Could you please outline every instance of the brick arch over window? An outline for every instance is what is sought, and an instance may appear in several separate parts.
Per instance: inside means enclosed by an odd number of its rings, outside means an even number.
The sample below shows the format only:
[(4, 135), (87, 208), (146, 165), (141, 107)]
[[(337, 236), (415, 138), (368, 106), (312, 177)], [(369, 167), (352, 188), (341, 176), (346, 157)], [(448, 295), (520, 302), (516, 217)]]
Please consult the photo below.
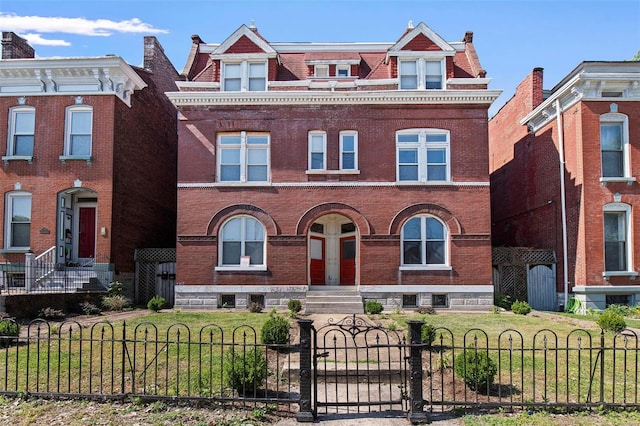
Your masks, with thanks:
[(423, 214), (428, 214), (437, 217), (445, 223), (449, 230), (451, 235), (464, 234), (464, 230), (458, 219), (453, 214), (443, 207), (433, 204), (423, 203), (425, 204), (418, 204), (407, 207), (399, 212), (393, 219), (390, 226), (389, 233), (391, 235), (399, 235), (403, 224), (410, 218), (416, 215)]
[(298, 222), (296, 229), (296, 235), (306, 235), (313, 222), (321, 216), (332, 213), (339, 214), (349, 218), (356, 226), (361, 236), (364, 235), (371, 235), (371, 230), (370, 225), (366, 218), (356, 209), (348, 205), (340, 203), (326, 203), (315, 206), (304, 213)]
[(207, 227), (206, 235), (218, 235), (220, 227), (228, 218), (239, 215), (248, 215), (253, 217), (263, 224), (267, 235), (279, 235), (280, 233), (278, 226), (271, 216), (263, 210), (255, 206), (246, 204), (239, 204), (226, 207), (222, 209), (212, 217)]

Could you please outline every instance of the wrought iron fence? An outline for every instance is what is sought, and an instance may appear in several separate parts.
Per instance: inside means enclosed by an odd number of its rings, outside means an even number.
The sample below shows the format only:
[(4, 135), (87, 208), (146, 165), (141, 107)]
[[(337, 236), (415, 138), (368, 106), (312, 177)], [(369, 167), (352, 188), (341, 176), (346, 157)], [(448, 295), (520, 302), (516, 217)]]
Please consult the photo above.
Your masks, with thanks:
[[(370, 334), (384, 331), (380, 326), (339, 332), (328, 340), (320, 340), (311, 320), (301, 318), (286, 345), (262, 344), (259, 334), (253, 327), (244, 325), (229, 329), (213, 324), (196, 329), (180, 322), (163, 327), (147, 322), (134, 325), (102, 322), (85, 329), (74, 320), (56, 324), (37, 319), (22, 326), (19, 336), (10, 336), (12, 320), (0, 321), (0, 394), (113, 398), (138, 397), (153, 399), (192, 400), (246, 404), (273, 404), (297, 415), (299, 421), (312, 421), (318, 415), (318, 406), (381, 406), (388, 405), (418, 420), (429, 414), (460, 408), (501, 408), (587, 409), (604, 406), (640, 409), (640, 350), (637, 333), (631, 330), (613, 335), (596, 330), (576, 329), (563, 336), (547, 328), (527, 337), (511, 328), (493, 336), (477, 328), (459, 335), (446, 328), (435, 328), (430, 335), (434, 341), (423, 342), (422, 321), (409, 321), (408, 340), (403, 337), (405, 331), (383, 334), (381, 339), (364, 339)], [(386, 369), (398, 369), (401, 393), (397, 393)], [(378, 392), (391, 384), (387, 400), (380, 395), (360, 395), (364, 390)], [(326, 386), (341, 362), (348, 371)], [(337, 323), (320, 326), (318, 332), (338, 327)], [(351, 340), (355, 346), (353, 350), (346, 346)], [(325, 360), (332, 357), (333, 366)]]

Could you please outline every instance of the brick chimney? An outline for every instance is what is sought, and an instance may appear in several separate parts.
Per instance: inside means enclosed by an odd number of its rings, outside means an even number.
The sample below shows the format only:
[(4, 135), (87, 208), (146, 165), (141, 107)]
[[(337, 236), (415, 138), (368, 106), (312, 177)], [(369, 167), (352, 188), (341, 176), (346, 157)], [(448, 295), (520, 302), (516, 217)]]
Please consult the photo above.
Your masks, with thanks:
[(26, 40), (20, 37), (16, 34), (12, 32), (2, 32), (2, 55), (1, 59), (18, 59), (35, 58), (35, 50), (28, 44)]

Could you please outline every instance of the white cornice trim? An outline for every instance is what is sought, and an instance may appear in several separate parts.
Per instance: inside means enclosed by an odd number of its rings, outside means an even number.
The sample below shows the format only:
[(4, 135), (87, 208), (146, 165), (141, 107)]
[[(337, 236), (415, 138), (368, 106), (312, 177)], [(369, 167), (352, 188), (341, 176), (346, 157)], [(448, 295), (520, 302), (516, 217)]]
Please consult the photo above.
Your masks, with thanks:
[(226, 183), (198, 182), (192, 183), (177, 183), (178, 188), (259, 188), (269, 187), (286, 188), (329, 187), (430, 187), (489, 187), (490, 182), (473, 182), (423, 183), (373, 182), (360, 182), (343, 182), (297, 182), (269, 183), (262, 184), (238, 183), (234, 184)]
[(147, 86), (143, 79), (122, 58), (114, 56), (107, 57), (81, 58), (24, 59), (6, 60), (0, 60), (0, 94), (5, 95), (18, 95), (25, 92), (31, 95), (44, 94), (48, 95), (93, 94), (111, 94), (116, 96), (130, 107), (132, 91), (141, 90)]
[(211, 60), (219, 60), (227, 62), (241, 61), (248, 60), (266, 60), (277, 57), (277, 52), (270, 52), (268, 53), (243, 53), (221, 54), (211, 54), (210, 56)]
[(180, 89), (220, 89), (220, 82), (212, 82), (202, 81), (204, 82), (196, 81), (176, 81), (176, 86)]
[(359, 65), (362, 59), (314, 59), (312, 60), (305, 60), (305, 64), (310, 65)]
[(447, 84), (464, 85), (488, 85), (492, 80), (492, 78), (451, 78), (447, 79)]
[(501, 94), (501, 90), (446, 90), (414, 91), (395, 91), (281, 91), (245, 92), (166, 92), (167, 97), (177, 106), (202, 105), (281, 105), (328, 104), (477, 104), (490, 105)]
[(407, 51), (401, 50), (399, 51), (389, 51), (387, 56), (394, 56), (402, 58), (415, 58), (420, 57), (424, 58), (441, 59), (448, 56), (454, 56), (456, 52), (452, 50), (453, 51)]
[[(351, 43), (347, 42), (339, 43), (291, 42), (273, 42), (269, 45), (279, 53), (294, 53), (317, 52), (353, 52), (357, 53), (362, 52), (375, 52), (384, 53), (395, 44), (392, 42), (373, 42), (369, 43), (365, 42), (357, 43), (358, 42)], [(220, 44), (199, 44), (199, 51), (202, 53), (214, 53), (219, 48)]]

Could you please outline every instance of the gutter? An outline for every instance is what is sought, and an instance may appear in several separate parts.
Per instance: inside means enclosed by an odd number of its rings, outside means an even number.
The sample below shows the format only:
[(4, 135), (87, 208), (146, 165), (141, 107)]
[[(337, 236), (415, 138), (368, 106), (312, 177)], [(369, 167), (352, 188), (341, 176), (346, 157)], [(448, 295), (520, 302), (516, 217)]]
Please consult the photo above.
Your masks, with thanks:
[(567, 234), (566, 203), (565, 172), (564, 143), (564, 130), (563, 117), (560, 102), (560, 100), (556, 98), (555, 103), (558, 134), (559, 165), (560, 169), (561, 212), (561, 219), (563, 254), (563, 279), (564, 301), (564, 306), (566, 309), (568, 302), (568, 267), (567, 258), (568, 254), (567, 243)]

